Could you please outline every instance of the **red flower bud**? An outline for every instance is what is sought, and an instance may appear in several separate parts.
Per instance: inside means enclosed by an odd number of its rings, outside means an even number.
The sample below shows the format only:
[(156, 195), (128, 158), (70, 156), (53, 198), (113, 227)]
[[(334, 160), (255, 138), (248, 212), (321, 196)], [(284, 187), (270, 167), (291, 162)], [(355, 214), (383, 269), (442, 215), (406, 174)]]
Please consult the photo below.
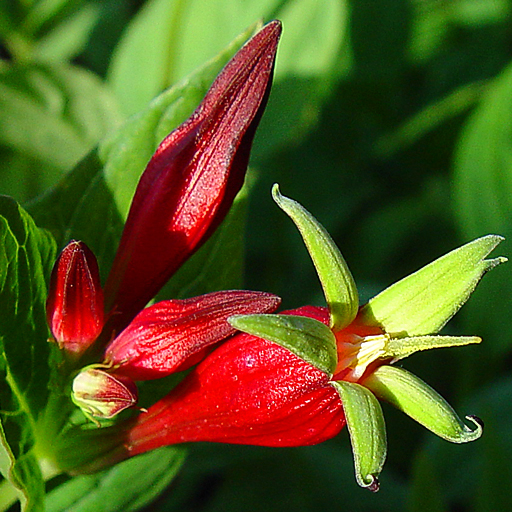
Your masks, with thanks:
[[(339, 394), (329, 383), (329, 376), (277, 344), (246, 334), (238, 334), (223, 344), (206, 358), (177, 388), (138, 417), (137, 422), (128, 433), (125, 445), (131, 456), (165, 445), (194, 441), (206, 441), (271, 446), (299, 446), (319, 443), (335, 436), (346, 423)], [(296, 313), (309, 316), (308, 312), (313, 311), (313, 317), (324, 313), (318, 308), (303, 308)]]
[(137, 312), (141, 310), (185, 260), (203, 244), (224, 218), (243, 183), (253, 137), (268, 97), (277, 45), (281, 30), (281, 22), (275, 21), (265, 26), (233, 57), (216, 79), (204, 99), (189, 119), (164, 139), (149, 163), (141, 178), (134, 197), (121, 240), (105, 290), (108, 311), (115, 310), (113, 320), (119, 329), (125, 327)]
[(163, 377), (177, 371), (185, 369), (199, 361), (207, 348), (233, 334), (236, 330), (226, 321), (229, 317), (238, 314), (270, 312), (276, 309), (280, 302), (279, 298), (268, 293), (247, 291), (221, 291), (183, 300), (172, 300), (160, 302), (141, 311), (121, 334), (108, 345), (104, 361), (115, 368), (116, 372), (127, 376), (134, 380), (147, 380)]
[(97, 338), (103, 328), (103, 293), (101, 287), (97, 262), (95, 256), (83, 242), (72, 241), (65, 247), (55, 264), (52, 273), (48, 298), (46, 305), (48, 323), (55, 339), (63, 350), (76, 357), (82, 354)]

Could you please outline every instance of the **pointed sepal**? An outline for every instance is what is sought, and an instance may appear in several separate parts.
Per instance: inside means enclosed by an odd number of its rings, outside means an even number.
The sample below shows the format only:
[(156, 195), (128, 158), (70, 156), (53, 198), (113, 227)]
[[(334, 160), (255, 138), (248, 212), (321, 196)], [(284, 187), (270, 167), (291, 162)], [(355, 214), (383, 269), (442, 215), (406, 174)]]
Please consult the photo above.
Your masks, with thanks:
[(419, 351), (428, 350), (438, 348), (444, 348), (468, 345), (469, 344), (477, 344), (482, 341), (480, 337), (472, 336), (452, 336), (433, 335), (429, 336), (418, 336), (399, 338), (392, 338), (388, 339), (380, 358), (391, 358), (395, 361), (405, 358)]
[(295, 223), (303, 239), (316, 269), (322, 286), (331, 317), (330, 324), (333, 331), (337, 332), (350, 324), (355, 317), (359, 308), (357, 287), (345, 261), (338, 248), (324, 227), (299, 203), (282, 195), (279, 190), (279, 186), (275, 184), (272, 190), (272, 195), (275, 202)]
[(342, 401), (353, 452), (357, 482), (362, 487), (375, 492), (379, 490), (378, 476), (382, 470), (387, 455), (387, 446), (385, 422), (380, 404), (372, 392), (359, 384), (342, 381), (333, 381), (329, 383), (337, 390)]
[(461, 420), (451, 406), (434, 390), (419, 378), (402, 368), (388, 365), (383, 365), (373, 372), (361, 383), (380, 398), (385, 400), (440, 437), (454, 443), (466, 443), (477, 439), (482, 435), (483, 429), (482, 421), (473, 416), (465, 417), (477, 426), (473, 430)]
[(229, 319), (230, 324), (235, 328), (241, 331), (266, 340), (271, 341), (289, 350), (296, 355), (325, 373), (331, 377), (336, 367), (337, 361), (336, 339), (330, 328), (316, 319), (303, 316), (287, 315), (276, 315), (259, 314), (253, 315), (234, 316)]
[(439, 331), (467, 300), (485, 272), (506, 261), (504, 257), (484, 259), (504, 238), (496, 235), (487, 235), (454, 250), (391, 286), (369, 301), (360, 313), (362, 322), (368, 325), (376, 325), (382, 328), (393, 337), (400, 337), (431, 334)]

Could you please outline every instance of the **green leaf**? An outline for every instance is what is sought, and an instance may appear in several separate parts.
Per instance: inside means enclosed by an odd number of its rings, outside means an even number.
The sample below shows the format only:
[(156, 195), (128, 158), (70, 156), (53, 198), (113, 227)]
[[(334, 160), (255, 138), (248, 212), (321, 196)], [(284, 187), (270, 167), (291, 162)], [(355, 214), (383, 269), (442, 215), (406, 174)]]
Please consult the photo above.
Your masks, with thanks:
[(357, 290), (354, 280), (342, 255), (332, 239), (325, 229), (308, 211), (295, 201), (280, 194), (278, 185), (276, 183), (272, 190), (273, 199), (278, 205), (293, 221), (299, 230), (317, 271), (324, 293), (330, 314), (330, 322), (332, 330), (336, 332), (350, 324), (357, 314), (359, 304)]
[(373, 372), (362, 383), (380, 398), (385, 400), (440, 437), (454, 443), (466, 443), (477, 439), (482, 435), (483, 427), (479, 419), (472, 416), (465, 416), (476, 425), (476, 429), (472, 430), (459, 418), (451, 406), (435, 391), (420, 379), (404, 369), (388, 365), (383, 365)]
[(374, 395), (367, 389), (359, 384), (342, 381), (333, 381), (329, 383), (338, 391), (342, 401), (353, 451), (357, 483), (361, 486), (375, 492), (379, 489), (378, 477), (383, 467), (385, 461), (387, 450), (386, 432), (384, 419), (381, 407)]
[(1, 472), (19, 491), (24, 510), (42, 510), (44, 486), (39, 464), (34, 455), (37, 438), (38, 423), (41, 419), (49, 398), (50, 366), (50, 346), (47, 340), (49, 335), (45, 313), (46, 281), (55, 257), (55, 243), (48, 233), (36, 227), (30, 216), (10, 198), (0, 196), (0, 306), (2, 313), (0, 324), (0, 401), (2, 405), (0, 413), (1, 447)]
[(431, 455), (422, 449), (414, 458), (411, 474), (412, 472), (410, 491), (407, 512), (445, 512), (450, 509), (445, 501), (440, 483), (440, 475), (436, 472), (434, 463)]
[(32, 204), (30, 208), (38, 223), (52, 231), (62, 247), (70, 238), (82, 239), (91, 247), (98, 259), (103, 278), (110, 268), (131, 201), (140, 176), (161, 140), (189, 116), (201, 100), (216, 76), (244, 41), (240, 38), (214, 59), (179, 84), (160, 95), (142, 112), (128, 121), (96, 150), (92, 152), (48, 194)]
[(283, 1), (273, 1), (275, 10), (269, 14), (261, 13), (262, 18), (272, 17), (280, 19), (283, 24), (283, 34), (280, 44), (272, 93), (255, 142), (253, 157), (256, 161), (269, 157), (281, 147), (295, 143), (320, 120), (318, 114), (331, 93), (337, 80), (349, 73), (352, 63), (352, 41), (349, 36), (350, 4), (347, 0), (291, 0)]
[(119, 464), (106, 471), (92, 475), (78, 476), (59, 486), (49, 493), (47, 499), (47, 512), (89, 512), (101, 510), (103, 512), (117, 512), (121, 510), (128, 512), (134, 512), (149, 504), (153, 500), (167, 487), (177, 474), (185, 460), (186, 452), (182, 447), (167, 447), (142, 455)]
[[(96, 76), (89, 72), (72, 66), (36, 64), (28, 66), (12, 65), (0, 73), (0, 145), (7, 147), (26, 158), (30, 157), (34, 163), (28, 168), (25, 176), (10, 177), (11, 168), (4, 166), (0, 167), (2, 175), (2, 193), (11, 193), (8, 183), (11, 179), (17, 187), (20, 181), (26, 182), (32, 195), (38, 194), (58, 181), (63, 172), (72, 168), (106, 133), (119, 124), (120, 118), (114, 99)], [(34, 166), (40, 167), (42, 163), (45, 168), (45, 173), (34, 173)], [(28, 198), (21, 197), (20, 201)]]
[(229, 322), (234, 328), (255, 336), (274, 342), (287, 349), (299, 357), (327, 374), (332, 375), (336, 367), (337, 361), (336, 340), (330, 329), (324, 324), (312, 318), (302, 316), (288, 315), (254, 314), (256, 315), (237, 315), (229, 318)]
[[(108, 78), (126, 114), (131, 115), (139, 111), (150, 101), (168, 87), (182, 80), (196, 68), (212, 58), (244, 30), (243, 39), (249, 38), (257, 29), (253, 22), (259, 18), (253, 18), (234, 32), (223, 27), (223, 35), (221, 44), (211, 36), (211, 30), (202, 31), (200, 38), (188, 45), (185, 32), (192, 30), (197, 22), (195, 17), (190, 15), (190, 4), (181, 0), (149, 0), (132, 21), (113, 54)], [(196, 48), (202, 41), (206, 45), (205, 51), (198, 53)], [(206, 11), (211, 15), (211, 5)], [(191, 52), (197, 52), (191, 60)], [(133, 73), (133, 69), (137, 69), (137, 73)], [(140, 80), (140, 76), (144, 76), (144, 80)]]
[(391, 286), (372, 299), (362, 310), (362, 317), (365, 325), (378, 325), (393, 337), (404, 337), (437, 333), (466, 301), (480, 280), (483, 274), (506, 260), (505, 258), (483, 259), (502, 241), (502, 237), (495, 235), (489, 235), (473, 241), (447, 254)]
[(437, 348), (443, 348), (468, 345), (482, 342), (480, 337), (460, 336), (412, 336), (414, 337), (391, 338), (387, 341), (382, 358), (392, 358), (396, 361), (407, 357), (419, 351), (427, 350)]

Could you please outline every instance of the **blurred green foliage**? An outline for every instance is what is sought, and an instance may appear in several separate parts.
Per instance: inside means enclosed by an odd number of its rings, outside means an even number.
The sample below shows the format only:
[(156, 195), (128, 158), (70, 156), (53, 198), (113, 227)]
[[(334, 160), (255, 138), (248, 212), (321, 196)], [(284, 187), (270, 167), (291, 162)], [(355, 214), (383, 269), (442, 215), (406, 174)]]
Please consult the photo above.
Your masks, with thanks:
[[(145, 109), (152, 98), (213, 57), (236, 36), (259, 19), (281, 18), (285, 25), (273, 92), (254, 147), (247, 233), (246, 286), (281, 294), (284, 308), (322, 302), (321, 290), (314, 269), (292, 224), (270, 199), (271, 184), (279, 181), (282, 193), (299, 201), (323, 223), (342, 250), (364, 299), (451, 249), (477, 236), (495, 232), (509, 238), (500, 248), (500, 255), (511, 256), (512, 214), (512, 0), (147, 0), (21, 0), (0, 2), (0, 191), (25, 204), (48, 190), (131, 115)], [(445, 332), (483, 336), (483, 345), (417, 355), (405, 364), (443, 394), (461, 414), (481, 415), (487, 426), (482, 440), (466, 446), (454, 446), (438, 440), (387, 406), (389, 454), (379, 494), (372, 495), (356, 486), (346, 432), (324, 445), (310, 448), (273, 450), (215, 445), (195, 445), (178, 478), (148, 510), (189, 512), (294, 510), (443, 512), (452, 510), (478, 512), (505, 510), (512, 501), (510, 486), (512, 382), (511, 368), (512, 328), (511, 300), (512, 272), (506, 265), (490, 274)], [(101, 164), (90, 156), (80, 167), (95, 169)], [(172, 110), (166, 115), (183, 118), (189, 112)]]

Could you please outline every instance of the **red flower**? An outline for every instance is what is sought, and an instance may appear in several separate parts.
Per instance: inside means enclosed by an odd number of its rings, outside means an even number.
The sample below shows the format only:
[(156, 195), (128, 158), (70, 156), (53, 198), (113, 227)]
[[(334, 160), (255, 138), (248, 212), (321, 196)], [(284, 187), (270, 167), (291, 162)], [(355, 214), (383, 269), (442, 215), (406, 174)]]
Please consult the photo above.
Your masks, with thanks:
[(318, 272), (329, 308), (306, 307), (278, 315), (254, 315), (231, 317), (230, 323), (244, 332), (228, 340), (208, 356), (169, 394), (122, 428), (122, 442), (96, 467), (166, 445), (194, 441), (208, 441), (269, 446), (300, 446), (318, 443), (333, 437), (347, 424), (354, 454), (356, 478), (360, 485), (374, 491), (379, 489), (378, 476), (382, 469), (387, 451), (384, 417), (377, 398), (388, 401), (442, 438), (455, 443), (465, 443), (479, 438), (482, 433), (482, 423), (477, 417), (467, 416), (474, 428), (465, 424), (445, 400), (420, 379), (392, 363), (417, 351), (433, 348), (479, 343), (480, 338), (445, 336), (435, 334), (466, 300), (484, 273), (502, 262), (504, 258), (484, 259), (502, 238), (493, 235), (479, 239), (455, 250), (387, 289), (359, 309), (355, 283), (341, 254), (324, 228), (299, 204), (281, 195), (275, 187), (274, 198), (298, 226)]
[(105, 357), (105, 365), (114, 368), (116, 373), (138, 380), (149, 380), (163, 377), (172, 373), (186, 369), (201, 360), (205, 350), (217, 342), (234, 334), (235, 330), (226, 320), (233, 315), (274, 311), (280, 303), (279, 297), (262, 292), (244, 291), (221, 291), (183, 300), (172, 300), (160, 302), (141, 311), (123, 332), (107, 346)]
[[(196, 441), (205, 441), (272, 446), (301, 446), (319, 443), (335, 436), (345, 426), (345, 418), (339, 394), (329, 383), (330, 379), (328, 375), (281, 346), (266, 340), (242, 333), (235, 336), (221, 345), (191, 372), (179, 386), (163, 399), (138, 416), (136, 424), (129, 431), (125, 443), (127, 454), (134, 455), (165, 445)], [(308, 316), (327, 323), (329, 318), (327, 308), (304, 307), (287, 314)]]

